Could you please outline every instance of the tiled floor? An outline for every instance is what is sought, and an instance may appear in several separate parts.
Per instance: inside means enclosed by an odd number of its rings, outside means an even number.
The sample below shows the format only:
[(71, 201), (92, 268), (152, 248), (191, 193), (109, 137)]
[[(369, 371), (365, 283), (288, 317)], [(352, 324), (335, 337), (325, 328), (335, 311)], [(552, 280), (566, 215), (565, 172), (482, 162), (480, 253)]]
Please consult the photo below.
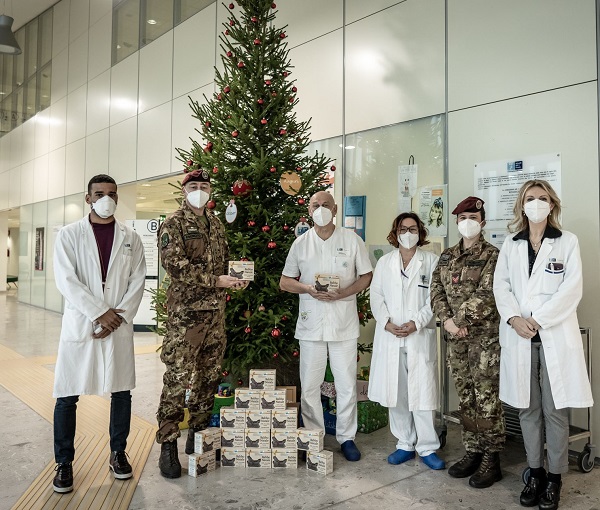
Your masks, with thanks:
[[(390, 466), (385, 461), (387, 454), (394, 450), (394, 441), (387, 428), (368, 435), (358, 435), (357, 442), (363, 453), (363, 459), (357, 463), (348, 463), (343, 459), (333, 438), (326, 436), (326, 448), (335, 452), (333, 473), (325, 477), (305, 470), (303, 466), (296, 470), (265, 470), (221, 469), (199, 478), (184, 476), (176, 480), (167, 480), (161, 477), (157, 467), (159, 446), (153, 445), (130, 504), (130, 509), (201, 509), (220, 510), (291, 509), (295, 510), (328, 508), (369, 509), (407, 508), (422, 509), (519, 509), (518, 495), (522, 487), (521, 474), (525, 466), (523, 446), (510, 440), (502, 456), (504, 479), (487, 490), (471, 489), (465, 480), (450, 479), (445, 471), (434, 473), (417, 460), (398, 466)], [(11, 509), (52, 461), (52, 427), (48, 420), (0, 385), (0, 432), (5, 439), (0, 460), (0, 509)], [(0, 294), (0, 347), (28, 359), (33, 359), (47, 370), (53, 370), (53, 358), (56, 354), (60, 327), (60, 315), (17, 303), (15, 290)], [(152, 334), (137, 334), (136, 346), (141, 353), (136, 356), (137, 386), (133, 393), (133, 413), (141, 419), (154, 425), (154, 415), (160, 392), (163, 367), (152, 347), (160, 341)], [(600, 487), (597, 470), (582, 475), (574, 464), (565, 478), (560, 509), (595, 510), (600, 509)], [(458, 427), (449, 424), (447, 445), (441, 453), (450, 464), (462, 455)], [(65, 505), (57, 495), (53, 502), (56, 508), (73, 507)], [(40, 387), (43, 399), (51, 398), (46, 389)], [(181, 461), (187, 460), (181, 450)], [(52, 483), (50, 473), (46, 483)], [(131, 485), (135, 481), (120, 482)], [(89, 508), (82, 503), (80, 509)]]

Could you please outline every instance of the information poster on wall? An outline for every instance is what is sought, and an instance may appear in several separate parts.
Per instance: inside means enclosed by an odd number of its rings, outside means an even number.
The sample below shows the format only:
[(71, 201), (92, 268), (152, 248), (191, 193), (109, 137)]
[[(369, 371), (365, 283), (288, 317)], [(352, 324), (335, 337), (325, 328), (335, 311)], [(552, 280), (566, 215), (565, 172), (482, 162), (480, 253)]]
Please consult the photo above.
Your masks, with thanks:
[(417, 186), (418, 166), (415, 164), (410, 164), (408, 165), (403, 165), (399, 166), (398, 179), (398, 213), (407, 212), (412, 211), (412, 199), (415, 195), (417, 190)]
[(344, 196), (343, 222), (344, 227), (352, 230), (364, 240), (365, 240), (366, 210), (366, 196)]
[(514, 217), (513, 208), (522, 184), (531, 179), (539, 179), (548, 181), (559, 195), (561, 195), (561, 153), (552, 153), (540, 155), (529, 156), (516, 160), (502, 160), (476, 163), (474, 169), (474, 193), (485, 202), (486, 220), (486, 230), (491, 243), (500, 247), (507, 232), (507, 225)]
[(35, 250), (34, 269), (37, 271), (44, 271), (44, 249), (45, 231), (45, 227), (37, 227), (35, 234)]
[(446, 237), (448, 232), (447, 225), (447, 185), (422, 187), (419, 193), (420, 200), (419, 205), (419, 216), (428, 230), (430, 237)]

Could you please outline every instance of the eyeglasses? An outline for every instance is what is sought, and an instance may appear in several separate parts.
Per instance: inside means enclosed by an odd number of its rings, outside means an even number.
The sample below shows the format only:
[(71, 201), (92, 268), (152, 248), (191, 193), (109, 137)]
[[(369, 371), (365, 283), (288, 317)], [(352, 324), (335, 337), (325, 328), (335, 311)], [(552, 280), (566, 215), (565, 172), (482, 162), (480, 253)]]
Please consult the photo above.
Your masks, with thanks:
[(413, 234), (419, 234), (418, 227), (414, 226), (409, 228), (403, 227), (400, 228), (399, 231), (400, 234), (405, 234), (408, 232), (412, 233)]

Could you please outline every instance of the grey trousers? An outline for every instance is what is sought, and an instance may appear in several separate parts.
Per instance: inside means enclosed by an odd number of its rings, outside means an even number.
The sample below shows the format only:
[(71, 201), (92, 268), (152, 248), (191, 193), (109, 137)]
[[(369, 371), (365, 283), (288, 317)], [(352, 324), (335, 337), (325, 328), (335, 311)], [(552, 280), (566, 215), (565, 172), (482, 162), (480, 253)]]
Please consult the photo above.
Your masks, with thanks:
[(556, 474), (567, 473), (568, 467), (569, 408), (555, 409), (542, 343), (532, 343), (531, 352), (530, 407), (519, 411), (520, 422), (527, 456), (528, 466), (532, 468), (539, 468), (544, 466), (544, 430), (546, 442), (548, 466), (549, 472)]

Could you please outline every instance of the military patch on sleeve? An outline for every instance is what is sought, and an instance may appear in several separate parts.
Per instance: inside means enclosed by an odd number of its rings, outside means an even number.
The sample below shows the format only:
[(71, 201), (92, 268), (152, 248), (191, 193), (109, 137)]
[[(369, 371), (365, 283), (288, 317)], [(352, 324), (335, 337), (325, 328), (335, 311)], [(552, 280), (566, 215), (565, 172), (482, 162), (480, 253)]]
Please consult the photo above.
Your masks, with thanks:
[(447, 266), (449, 265), (449, 261), (451, 257), (451, 255), (447, 253), (443, 253), (445, 254), (442, 254), (439, 260), (438, 265), (443, 266)]
[(166, 232), (162, 234), (161, 239), (161, 248), (164, 248), (169, 244), (170, 240), (168, 233), (166, 233)]

